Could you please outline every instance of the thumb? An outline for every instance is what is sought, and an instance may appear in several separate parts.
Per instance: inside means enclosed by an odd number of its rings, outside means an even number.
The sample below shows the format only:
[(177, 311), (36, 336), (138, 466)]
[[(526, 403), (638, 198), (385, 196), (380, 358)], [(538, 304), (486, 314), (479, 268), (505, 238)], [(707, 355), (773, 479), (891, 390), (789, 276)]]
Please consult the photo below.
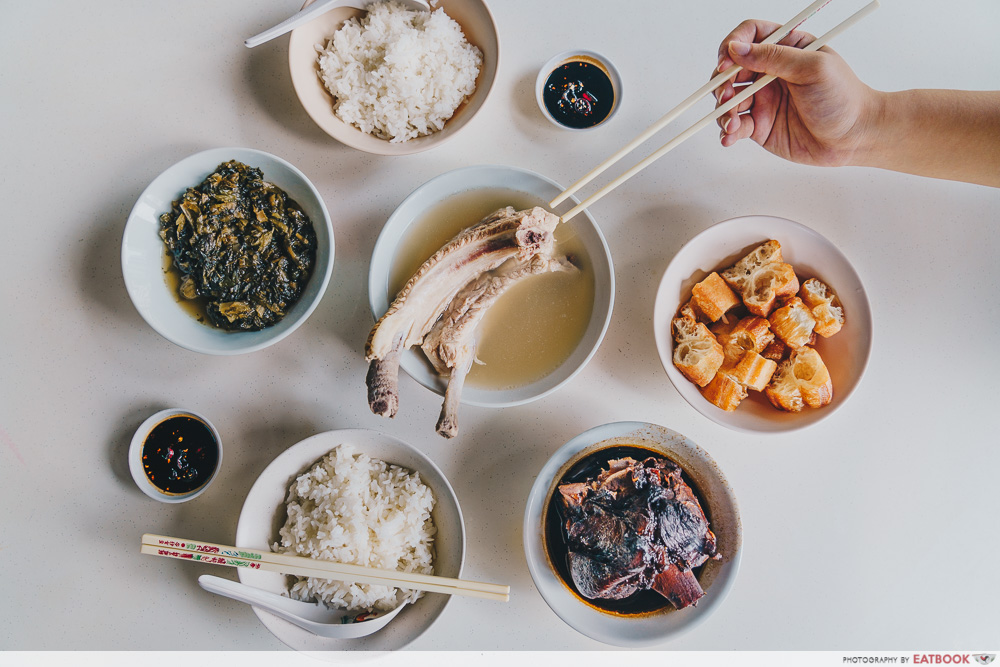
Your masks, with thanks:
[(823, 56), (817, 52), (807, 52), (800, 48), (771, 44), (754, 44), (736, 41), (730, 41), (728, 47), (729, 54), (735, 63), (750, 71), (772, 75), (794, 84), (806, 84), (814, 82), (821, 69), (820, 60)]

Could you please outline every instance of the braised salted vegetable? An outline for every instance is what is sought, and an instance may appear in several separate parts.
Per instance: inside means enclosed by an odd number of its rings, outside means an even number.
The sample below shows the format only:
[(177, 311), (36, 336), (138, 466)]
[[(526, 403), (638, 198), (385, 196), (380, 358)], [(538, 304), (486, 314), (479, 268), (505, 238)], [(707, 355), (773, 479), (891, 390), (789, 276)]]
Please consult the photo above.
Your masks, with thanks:
[(282, 319), (304, 290), (315, 261), (317, 240), (312, 223), (295, 202), (280, 188), (263, 180), (262, 171), (234, 160), (222, 164), (198, 186), (187, 189), (181, 198), (173, 203), (171, 212), (160, 216), (160, 233), (172, 257), (173, 265), (182, 275), (178, 292), (185, 299), (203, 299), (208, 318), (213, 325), (228, 330), (254, 331), (273, 325)]

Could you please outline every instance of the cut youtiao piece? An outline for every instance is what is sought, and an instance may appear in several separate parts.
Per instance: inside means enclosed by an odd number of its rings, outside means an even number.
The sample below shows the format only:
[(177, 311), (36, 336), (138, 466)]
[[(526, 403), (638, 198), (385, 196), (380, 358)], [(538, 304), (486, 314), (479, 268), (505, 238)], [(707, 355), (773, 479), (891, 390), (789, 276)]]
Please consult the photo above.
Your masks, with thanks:
[(778, 366), (765, 393), (774, 406), (785, 411), (796, 412), (801, 411), (805, 405), (816, 409), (832, 402), (833, 392), (832, 380), (825, 364), (817, 351), (810, 347), (805, 347), (792, 351), (790, 357)]
[(538, 253), (551, 254), (554, 244), (553, 232), (559, 222), (559, 217), (539, 207), (517, 212), (511, 206), (497, 211), (459, 233), (421, 265), (400, 291), (386, 312), (372, 328), (366, 346), (366, 359), (370, 364), (367, 380), (369, 406), (375, 414), (393, 417), (398, 407), (398, 372), (401, 355), (406, 349), (422, 343), (424, 337), (461, 289), (482, 274), (494, 269), (512, 256), (525, 260)]
[(768, 320), (758, 316), (747, 316), (733, 324), (718, 323), (711, 328), (723, 348), (724, 355), (723, 368), (734, 368), (749, 350), (760, 354), (775, 338), (770, 328)]
[(492, 271), (483, 274), (461, 289), (425, 337), (421, 346), (424, 353), (439, 375), (448, 378), (445, 399), (437, 426), (437, 432), (444, 437), (453, 438), (458, 432), (458, 407), (465, 378), (476, 359), (476, 336), (477, 328), (490, 307), (515, 284), (528, 277), (556, 271), (577, 271), (576, 267), (565, 258), (554, 258), (542, 253), (523, 260), (512, 257)]
[(782, 302), (781, 306), (772, 312), (768, 320), (774, 333), (788, 346), (793, 349), (800, 348), (811, 343), (816, 322), (809, 309), (802, 300), (797, 297), (793, 297)]
[(777, 367), (777, 362), (767, 359), (752, 350), (747, 350), (741, 360), (728, 372), (733, 379), (748, 388), (757, 391), (763, 391), (771, 379)]
[(792, 266), (782, 261), (780, 243), (775, 240), (770, 240), (752, 251), (733, 266), (723, 272), (722, 277), (733, 289), (739, 292), (747, 309), (754, 314), (766, 318), (773, 309), (776, 301), (780, 297), (795, 294), (799, 289), (799, 283)]
[(728, 371), (720, 370), (709, 383), (700, 389), (701, 392), (706, 399), (718, 407), (726, 411), (734, 411), (747, 395), (747, 388), (731, 376)]
[(697, 308), (710, 322), (715, 322), (725, 313), (740, 303), (740, 299), (719, 275), (718, 273), (714, 272), (692, 288), (692, 301)]
[(799, 296), (811, 312), (816, 321), (815, 332), (821, 336), (829, 337), (839, 332), (845, 321), (845, 316), (843, 308), (837, 295), (833, 293), (827, 285), (817, 279), (813, 278), (805, 281), (800, 289)]
[(706, 326), (689, 316), (690, 310), (686, 308), (681, 310), (685, 315), (673, 319), (674, 339), (673, 363), (690, 381), (700, 386), (704, 386), (712, 380), (721, 366), (724, 358), (722, 347)]

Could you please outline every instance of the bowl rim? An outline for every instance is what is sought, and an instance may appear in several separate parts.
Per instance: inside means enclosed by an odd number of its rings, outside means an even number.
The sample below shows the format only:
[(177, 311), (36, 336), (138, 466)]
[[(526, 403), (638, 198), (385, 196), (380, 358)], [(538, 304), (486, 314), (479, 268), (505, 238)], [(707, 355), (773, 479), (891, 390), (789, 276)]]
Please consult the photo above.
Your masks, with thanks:
[[(130, 442), (128, 453), (128, 461), (130, 472), (134, 482), (145, 495), (160, 502), (171, 504), (186, 502), (204, 493), (214, 481), (222, 467), (223, 457), (223, 445), (221, 437), (216, 427), (207, 417), (195, 411), (177, 408), (168, 408), (155, 413), (143, 421), (135, 432)], [(190, 416), (201, 422), (210, 430), (218, 448), (218, 459), (211, 475), (200, 487), (189, 492), (178, 494), (165, 492), (156, 487), (146, 476), (142, 464), (142, 450), (145, 440), (153, 429), (168, 418), (182, 415)]]
[[(718, 465), (707, 451), (689, 438), (669, 428), (643, 421), (621, 421), (601, 424), (576, 435), (560, 447), (546, 462), (538, 473), (526, 501), (522, 530), (524, 551), (530, 575), (539, 594), (554, 613), (576, 631), (602, 643), (626, 647), (648, 647), (663, 644), (703, 623), (724, 601), (734, 585), (738, 575), (743, 552), (743, 534), (739, 506), (731, 486)], [(620, 630), (632, 620), (597, 611), (574, 598), (558, 574), (552, 571), (544, 546), (542, 527), (549, 498), (559, 475), (568, 463), (589, 450), (598, 450), (603, 443), (633, 437), (656, 442), (666, 450), (668, 441), (678, 441), (704, 464), (724, 497), (711, 505), (730, 510), (734, 523), (732, 529), (735, 549), (725, 560), (696, 606), (666, 612), (670, 615), (683, 614), (673, 628), (665, 628), (659, 623), (646, 625), (646, 629), (656, 628), (640, 636), (626, 636)], [(699, 501), (710, 503), (703, 489)], [(689, 467), (682, 466), (685, 475), (692, 476)], [(640, 617), (634, 625), (643, 622)]]
[[(390, 270), (399, 242), (415, 219), (411, 216), (408, 223), (397, 233), (394, 225), (404, 224), (396, 221), (400, 220), (406, 207), (422, 196), (424, 191), (449, 180), (479, 172), (507, 171), (537, 180), (560, 191), (565, 189), (555, 181), (541, 174), (525, 168), (499, 164), (483, 164), (459, 167), (440, 174), (417, 187), (400, 202), (387, 219), (377, 238), (369, 261), (368, 292), (369, 307), (374, 324), (393, 302), (382, 291), (382, 273), (376, 274), (377, 260), (384, 254), (391, 253), (386, 260), (386, 265)], [(613, 316), (616, 285), (613, 258), (603, 231), (587, 209), (580, 213), (587, 219), (599, 243), (608, 266), (607, 289), (609, 293), (607, 311), (593, 344), (575, 369), (555, 385), (526, 397), (506, 400), (495, 399), (481, 400), (468, 397), (472, 393), (467, 386), (460, 399), (461, 404), (475, 407), (504, 408), (524, 405), (545, 397), (563, 387), (580, 373), (591, 361), (604, 341)], [(405, 356), (399, 367), (421, 385), (440, 395), (444, 393), (444, 383), (429, 384), (410, 372)], [(570, 206), (580, 203), (576, 197), (569, 197), (563, 205)], [(454, 194), (474, 189), (478, 186), (455, 190)], [(535, 383), (518, 388), (523, 390)]]
[[(624, 99), (624, 89), (623, 82), (620, 72), (611, 59), (599, 52), (586, 49), (568, 49), (553, 56), (540, 68), (535, 81), (534, 89), (536, 102), (543, 116), (550, 122), (558, 128), (574, 132), (585, 132), (599, 128), (609, 123), (618, 112)], [(587, 127), (576, 128), (565, 125), (559, 122), (553, 117), (544, 104), (543, 91), (549, 76), (558, 65), (572, 60), (573, 56), (583, 56), (600, 62), (606, 70), (610, 78), (616, 97), (613, 108), (609, 114), (597, 124)]]
[[(309, 178), (299, 169), (285, 159), (261, 150), (247, 147), (229, 146), (201, 150), (174, 162), (158, 174), (143, 190), (129, 212), (122, 234), (120, 259), (122, 275), (129, 298), (144, 321), (163, 338), (187, 350), (215, 356), (230, 356), (258, 351), (281, 341), (305, 323), (319, 305), (331, 281), (335, 256), (335, 240), (331, 216), (322, 195)], [(225, 332), (227, 336), (254, 337), (255, 341), (229, 347), (195, 343), (173, 336), (163, 329), (139, 298), (127, 267), (131, 235), (138, 233), (139, 215), (143, 202), (159, 189), (160, 183), (174, 173), (197, 167), (202, 172), (201, 165), (213, 162), (207, 169), (206, 175), (218, 166), (220, 158), (224, 161), (234, 159), (247, 163), (253, 158), (272, 161), (290, 172), (312, 196), (322, 215), (322, 224), (329, 239), (327, 261), (321, 277), (313, 272), (309, 281), (320, 278), (315, 297), (307, 304), (300, 299), (293, 308), (302, 304), (303, 308), (281, 330), (270, 327), (254, 332)], [(274, 326), (279, 328), (289, 315)], [(250, 166), (264, 170), (257, 163)]]
[[(300, 105), (313, 122), (326, 134), (338, 142), (353, 149), (374, 155), (391, 156), (411, 155), (432, 149), (450, 140), (474, 118), (487, 103), (494, 92), (501, 65), (502, 49), (500, 35), (496, 19), (486, 0), (478, 0), (490, 27), (496, 45), (495, 62), (491, 77), (475, 112), (450, 132), (446, 132), (448, 120), (443, 130), (395, 143), (367, 134), (350, 124), (339, 121), (352, 132), (345, 137), (335, 135), (328, 126), (330, 115), (338, 119), (331, 108), (323, 115), (313, 105), (304, 103), (300, 86), (314, 86), (315, 71), (312, 77), (302, 75), (293, 57), (298, 40), (304, 33), (299, 27), (291, 31), (288, 44), (288, 66), (293, 88)], [(351, 139), (356, 136), (375, 139), (362, 145)], [(486, 63), (486, 52), (480, 44), (474, 44), (484, 55), (483, 68)], [(478, 84), (476, 89), (462, 104), (468, 104), (479, 89)], [(306, 0), (303, 9), (313, 4), (315, 0)], [(440, 7), (430, 7), (434, 10)], [(483, 76), (482, 69), (479, 76)]]
[[(870, 301), (859, 274), (845, 254), (827, 238), (811, 227), (790, 219), (777, 216), (754, 214), (729, 218), (713, 224), (695, 235), (681, 246), (671, 259), (661, 278), (654, 303), (653, 324), (653, 336), (661, 364), (675, 389), (687, 403), (703, 416), (715, 423), (737, 432), (754, 435), (778, 435), (791, 433), (812, 427), (828, 419), (842, 407), (858, 388), (868, 368), (874, 343), (875, 328)], [(859, 367), (855, 381), (848, 388), (837, 393), (835, 404), (812, 410), (807, 414), (812, 418), (790, 421), (778, 428), (770, 429), (756, 429), (716, 418), (715, 411), (722, 411), (699, 395), (695, 397), (681, 388), (691, 384), (672, 364), (673, 344), (669, 323), (673, 316), (664, 312), (664, 300), (659, 297), (669, 287), (668, 282), (673, 276), (677, 264), (687, 249), (729, 227), (746, 224), (750, 221), (760, 221), (795, 231), (810, 237), (832, 252), (860, 288), (857, 294), (861, 312), (852, 314), (852, 318), (859, 318), (868, 334), (863, 350), (863, 359)], [(667, 321), (667, 337), (661, 336), (660, 324)], [(720, 252), (719, 262), (724, 259)], [(779, 234), (771, 234), (772, 239)], [(804, 413), (788, 413), (798, 415)]]

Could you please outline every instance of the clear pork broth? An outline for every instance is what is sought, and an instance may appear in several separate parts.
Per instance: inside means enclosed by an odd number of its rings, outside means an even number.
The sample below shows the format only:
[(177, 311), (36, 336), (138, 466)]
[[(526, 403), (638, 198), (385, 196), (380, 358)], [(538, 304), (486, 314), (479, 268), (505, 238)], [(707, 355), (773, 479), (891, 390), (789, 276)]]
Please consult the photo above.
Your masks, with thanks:
[[(560, 224), (555, 232), (557, 255), (566, 254), (581, 271), (566, 273), (549, 273), (531, 277), (514, 286), (489, 310), (479, 327), (477, 357), (483, 363), (473, 365), (466, 382), (467, 386), (496, 390), (520, 387), (545, 377), (561, 365), (573, 352), (582, 339), (591, 318), (595, 292), (593, 267), (582, 242), (574, 233), (571, 224)], [(530, 194), (503, 189), (476, 189), (451, 196), (433, 207), (411, 225), (399, 246), (390, 275), (390, 290), (394, 296), (423, 262), (460, 231), (500, 208), (508, 205), (520, 210), (536, 206), (547, 207), (547, 203)]]

